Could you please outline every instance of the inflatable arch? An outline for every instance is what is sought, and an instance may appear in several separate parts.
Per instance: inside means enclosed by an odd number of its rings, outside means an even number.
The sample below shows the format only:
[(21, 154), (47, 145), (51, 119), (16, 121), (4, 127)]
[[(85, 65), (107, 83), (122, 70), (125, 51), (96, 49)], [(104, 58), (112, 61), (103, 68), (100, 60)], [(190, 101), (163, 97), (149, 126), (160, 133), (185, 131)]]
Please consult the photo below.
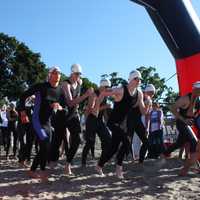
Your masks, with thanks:
[(178, 80), (179, 88), (180, 95), (183, 95), (191, 91), (192, 87), (192, 83), (200, 80), (200, 21), (192, 6), (191, 0), (131, 0), (131, 1), (139, 4), (145, 7), (145, 8), (164, 41), (175, 59), (176, 63), (177, 76)]

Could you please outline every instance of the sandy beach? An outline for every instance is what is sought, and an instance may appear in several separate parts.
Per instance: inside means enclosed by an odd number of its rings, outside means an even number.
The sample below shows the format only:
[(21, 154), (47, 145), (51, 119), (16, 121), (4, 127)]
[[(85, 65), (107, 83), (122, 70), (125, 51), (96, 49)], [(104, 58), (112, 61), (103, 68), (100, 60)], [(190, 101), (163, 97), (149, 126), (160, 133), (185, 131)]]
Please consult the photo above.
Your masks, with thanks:
[(158, 168), (158, 161), (152, 160), (146, 160), (143, 165), (137, 163), (130, 160), (125, 162), (124, 167), (125, 175), (124, 173), (125, 179), (121, 180), (116, 177), (114, 173), (114, 162), (107, 164), (104, 170), (106, 177), (101, 177), (95, 173), (94, 167), (96, 163), (96, 160), (89, 160), (87, 168), (81, 168), (80, 163), (80, 151), (74, 162), (73, 167), (74, 176), (66, 176), (64, 173), (64, 168), (65, 158), (61, 159), (54, 170), (48, 168), (48, 172), (51, 174), (48, 182), (42, 182), (37, 179), (30, 179), (27, 175), (27, 169), (20, 168), (16, 159), (5, 160), (5, 156), (1, 156), (0, 165), (0, 200), (41, 199), (58, 199), (81, 200), (85, 199), (94, 200), (100, 199), (125, 200), (129, 199), (146, 200), (156, 199), (159, 200), (171, 200), (178, 199), (183, 200), (187, 199), (198, 200), (200, 199), (200, 175), (190, 172), (188, 176), (184, 177), (180, 177), (177, 175), (183, 161), (181, 161), (176, 157), (168, 159), (166, 163), (160, 168)]

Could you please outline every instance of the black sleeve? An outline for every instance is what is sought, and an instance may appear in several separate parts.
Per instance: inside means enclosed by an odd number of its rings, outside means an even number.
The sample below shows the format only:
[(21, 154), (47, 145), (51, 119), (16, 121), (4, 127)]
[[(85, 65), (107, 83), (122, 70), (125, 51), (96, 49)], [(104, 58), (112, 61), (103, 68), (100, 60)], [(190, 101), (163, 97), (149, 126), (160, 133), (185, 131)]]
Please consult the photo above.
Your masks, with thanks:
[(0, 115), (0, 123), (3, 123), (3, 121), (1, 117), (1, 113)]
[(42, 86), (41, 82), (40, 84), (37, 84), (33, 86), (23, 93), (20, 99), (19, 104), (19, 110), (25, 110), (25, 102), (27, 98), (33, 95), (37, 92), (40, 91), (40, 90)]

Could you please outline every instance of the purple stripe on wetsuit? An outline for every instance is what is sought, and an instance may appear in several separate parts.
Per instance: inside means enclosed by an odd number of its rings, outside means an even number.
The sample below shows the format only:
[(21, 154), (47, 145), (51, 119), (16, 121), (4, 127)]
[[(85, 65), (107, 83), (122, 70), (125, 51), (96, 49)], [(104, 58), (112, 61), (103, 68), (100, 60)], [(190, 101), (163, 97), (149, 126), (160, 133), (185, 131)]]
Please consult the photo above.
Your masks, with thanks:
[(39, 117), (39, 113), (41, 104), (41, 97), (39, 92), (37, 92), (36, 95), (35, 103), (32, 119), (33, 127), (36, 132), (36, 133), (40, 140), (43, 140), (48, 137), (45, 131), (42, 127), (40, 123)]

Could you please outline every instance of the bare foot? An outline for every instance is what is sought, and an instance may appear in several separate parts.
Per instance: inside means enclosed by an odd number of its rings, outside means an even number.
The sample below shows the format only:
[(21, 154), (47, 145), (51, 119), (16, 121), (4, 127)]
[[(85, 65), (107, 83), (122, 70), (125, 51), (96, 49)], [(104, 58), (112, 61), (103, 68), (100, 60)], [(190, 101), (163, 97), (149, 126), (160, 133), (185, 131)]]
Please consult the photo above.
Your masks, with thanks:
[(200, 168), (191, 168), (191, 171), (195, 173), (200, 174)]
[(116, 174), (119, 179), (124, 179), (123, 173), (122, 166), (118, 165), (116, 167)]
[(45, 171), (41, 171), (39, 175), (42, 182), (44, 182), (48, 181), (48, 177), (49, 177), (48, 173)]
[(20, 167), (25, 168), (29, 168), (30, 166), (24, 161), (20, 161), (19, 164)]
[(27, 173), (30, 178), (32, 178), (36, 179), (40, 178), (40, 177), (39, 173), (38, 173), (34, 171), (29, 170)]
[(8, 155), (6, 155), (5, 159), (8, 161), (10, 161), (10, 159)]
[(49, 164), (50, 169), (53, 169), (51, 170), (55, 169), (56, 165), (57, 167), (57, 162), (51, 161)]
[(180, 171), (178, 175), (181, 176), (186, 176), (188, 172), (188, 168), (183, 167)]
[(105, 175), (102, 170), (102, 167), (101, 167), (97, 165), (95, 167), (96, 172), (101, 176), (104, 177)]
[(69, 175), (73, 175), (72, 171), (71, 170), (71, 164), (69, 163), (67, 163), (64, 170), (65, 172), (65, 174)]

